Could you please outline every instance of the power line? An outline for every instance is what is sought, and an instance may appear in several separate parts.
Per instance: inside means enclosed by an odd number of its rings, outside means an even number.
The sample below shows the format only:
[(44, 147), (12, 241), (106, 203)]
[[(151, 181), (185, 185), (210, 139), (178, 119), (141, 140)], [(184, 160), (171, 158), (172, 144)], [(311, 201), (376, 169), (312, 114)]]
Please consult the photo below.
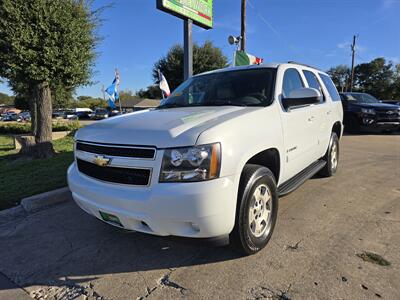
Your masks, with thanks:
[(281, 35), (269, 21), (262, 15), (261, 15), (255, 7), (251, 0), (247, 0), (249, 5), (259, 19), (276, 35), (289, 49), (295, 52), (297, 52), (297, 50)]

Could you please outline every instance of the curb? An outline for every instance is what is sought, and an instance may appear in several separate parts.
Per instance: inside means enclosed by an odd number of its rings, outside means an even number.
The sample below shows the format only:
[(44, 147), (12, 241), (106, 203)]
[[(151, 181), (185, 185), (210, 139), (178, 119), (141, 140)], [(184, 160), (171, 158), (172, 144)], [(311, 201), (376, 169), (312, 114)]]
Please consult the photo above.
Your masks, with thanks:
[(22, 199), (21, 204), (22, 208), (27, 212), (33, 212), (45, 207), (63, 202), (67, 201), (67, 200), (71, 199), (71, 193), (68, 187), (62, 188), (47, 192), (29, 197)]
[(26, 212), (21, 205), (18, 205), (18, 206), (7, 209), (0, 211), (0, 225), (7, 223), (19, 217), (25, 216), (27, 214)]
[(65, 202), (72, 199), (71, 193), (67, 186), (66, 187), (47, 192), (22, 199), (20, 205), (7, 209), (0, 211), (0, 225), (11, 221), (19, 217), (25, 216), (29, 213), (37, 211), (59, 203)]

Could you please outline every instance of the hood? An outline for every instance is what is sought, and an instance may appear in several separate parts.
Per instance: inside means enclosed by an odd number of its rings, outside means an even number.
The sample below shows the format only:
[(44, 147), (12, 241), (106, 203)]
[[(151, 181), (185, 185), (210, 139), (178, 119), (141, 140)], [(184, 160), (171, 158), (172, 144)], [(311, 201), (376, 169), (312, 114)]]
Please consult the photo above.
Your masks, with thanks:
[(356, 107), (365, 108), (373, 108), (373, 109), (386, 111), (387, 110), (399, 110), (400, 108), (398, 105), (383, 103), (349, 103), (349, 105), (352, 105)]
[(252, 111), (260, 109), (260, 107), (250, 107), (223, 106), (219, 107), (188, 107), (164, 109), (158, 109), (146, 110), (115, 117), (94, 123), (79, 130), (76, 135), (77, 140), (103, 143), (146, 146), (154, 146), (160, 148), (174, 147), (195, 145), (198, 137), (204, 130), (230, 119), (234, 118)]

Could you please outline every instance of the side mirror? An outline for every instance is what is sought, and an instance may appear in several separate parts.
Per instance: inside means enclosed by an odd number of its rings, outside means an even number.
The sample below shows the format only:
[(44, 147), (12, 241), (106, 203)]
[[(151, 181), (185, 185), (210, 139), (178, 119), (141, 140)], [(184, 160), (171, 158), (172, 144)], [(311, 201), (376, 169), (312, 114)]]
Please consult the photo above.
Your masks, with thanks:
[(290, 92), (289, 97), (285, 98), (282, 98), (282, 104), (285, 109), (289, 109), (292, 107), (307, 105), (319, 103), (322, 97), (321, 93), (317, 89), (311, 88), (299, 88), (301, 89), (297, 89)]

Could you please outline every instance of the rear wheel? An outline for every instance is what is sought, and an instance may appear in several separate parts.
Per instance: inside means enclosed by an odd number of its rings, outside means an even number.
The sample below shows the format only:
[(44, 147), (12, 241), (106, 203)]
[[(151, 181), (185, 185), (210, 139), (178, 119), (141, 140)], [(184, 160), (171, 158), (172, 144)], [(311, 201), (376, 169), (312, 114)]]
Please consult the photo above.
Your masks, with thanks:
[(339, 141), (337, 136), (335, 132), (332, 132), (328, 148), (326, 153), (324, 157), (326, 164), (323, 169), (319, 172), (322, 176), (326, 177), (330, 177), (334, 175), (336, 173), (338, 165), (339, 157)]
[(235, 226), (230, 237), (234, 248), (245, 255), (250, 255), (256, 253), (266, 246), (272, 235), (277, 218), (278, 202), (277, 191), (274, 176), (271, 171), (267, 168), (257, 165), (249, 164), (245, 166), (241, 176), (238, 198)]

